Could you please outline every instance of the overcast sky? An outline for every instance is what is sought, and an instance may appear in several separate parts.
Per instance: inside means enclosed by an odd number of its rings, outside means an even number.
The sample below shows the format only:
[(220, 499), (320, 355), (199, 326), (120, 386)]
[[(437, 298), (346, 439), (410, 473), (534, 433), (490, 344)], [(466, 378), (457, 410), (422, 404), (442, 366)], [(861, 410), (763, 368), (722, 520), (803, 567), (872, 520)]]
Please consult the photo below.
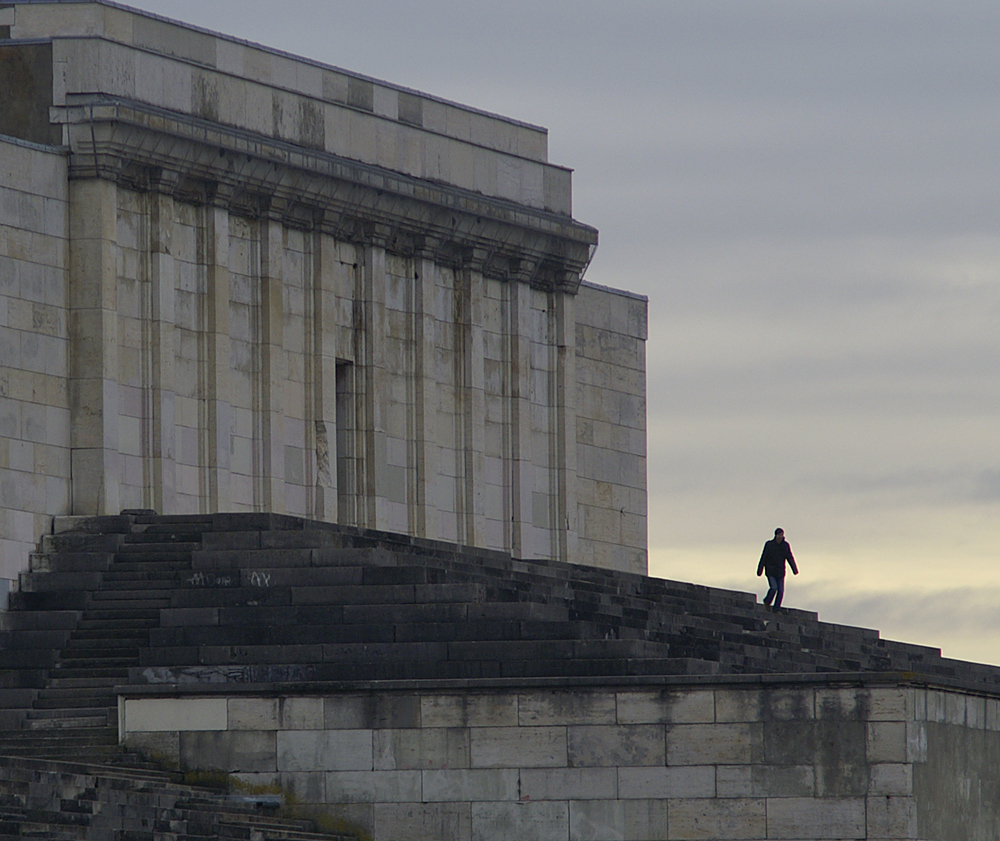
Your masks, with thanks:
[(787, 604), (818, 611), (825, 620), (876, 627), (887, 637), (939, 646), (947, 656), (1000, 663), (1000, 337), (1000, 3), (858, 0), (745, 2), (609, 0), (282, 0), (143, 0), (138, 7), (549, 128), (550, 161), (574, 168), (574, 216), (600, 229), (601, 244), (586, 279), (649, 296), (648, 391), (651, 574), (763, 593), (754, 571), (762, 543), (778, 525), (785, 528), (803, 573), (789, 582)]

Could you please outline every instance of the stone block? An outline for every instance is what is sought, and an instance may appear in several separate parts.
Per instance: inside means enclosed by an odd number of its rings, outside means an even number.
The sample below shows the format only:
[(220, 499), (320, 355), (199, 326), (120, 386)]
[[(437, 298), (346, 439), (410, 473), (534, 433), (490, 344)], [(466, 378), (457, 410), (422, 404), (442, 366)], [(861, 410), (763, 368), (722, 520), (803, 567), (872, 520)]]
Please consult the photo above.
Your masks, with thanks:
[(325, 804), (326, 789), (325, 784), (325, 772), (316, 771), (314, 772), (282, 772), (277, 775), (279, 785), (293, 795), (298, 803), (313, 804)]
[(486, 803), (473, 803), (471, 808), (472, 828), (472, 841), (552, 841), (556, 839), (569, 839), (569, 810), (567, 802), (522, 802), (508, 803), (490, 802)]
[(720, 723), (733, 722), (748, 722), (761, 721), (761, 689), (716, 689), (715, 694), (715, 720)]
[(470, 751), (472, 767), (523, 767), (565, 767), (567, 763), (567, 733), (564, 727), (476, 727), (471, 729)]
[(565, 724), (613, 724), (615, 720), (615, 697), (611, 693), (579, 691), (543, 691), (520, 694), (518, 700), (518, 723), (523, 726)]
[(696, 723), (712, 723), (715, 719), (715, 693), (711, 690), (656, 690), (654, 691), (642, 691), (618, 692), (617, 697), (617, 719), (619, 724)]
[(583, 800), (569, 802), (569, 841), (624, 841), (632, 836), (626, 836), (625, 802), (614, 800)]
[(306, 697), (288, 697), (282, 696), (277, 699), (277, 714), (280, 727), (287, 730), (315, 730), (324, 729), (324, 700), (320, 698)]
[(373, 771), (373, 735), (371, 729), (348, 730), (282, 731), (277, 732), (277, 771)]
[(472, 825), (470, 803), (379, 804), (374, 806), (374, 837), (404, 841), (471, 841)]
[(713, 798), (716, 794), (715, 768), (711, 766), (651, 767), (618, 768), (618, 797), (624, 799)]
[(911, 764), (900, 764), (885, 763), (870, 765), (869, 776), (868, 794), (891, 797), (910, 796), (913, 792), (913, 769)]
[(985, 724), (986, 729), (993, 732), (1000, 731), (1000, 699), (992, 698), (985, 699), (986, 704), (985, 715), (986, 715)]
[(613, 800), (617, 798), (617, 771), (613, 768), (560, 768), (558, 769), (523, 769), (520, 773), (520, 798), (534, 800)]
[(815, 768), (810, 765), (801, 765), (777, 766), (756, 764), (750, 765), (718, 766), (716, 772), (717, 796), (721, 798), (738, 797), (742, 798), (767, 797), (812, 797), (815, 789)]
[(155, 698), (145, 699), (129, 698), (124, 701), (124, 735), (134, 732), (181, 731), (226, 731), (228, 724), (227, 702), (225, 698)]
[(914, 689), (906, 687), (891, 687), (881, 688), (877, 687), (868, 690), (869, 721), (904, 721), (913, 719), (915, 715)]
[(760, 718), (765, 721), (804, 721), (815, 717), (815, 690), (811, 688), (794, 689), (780, 688), (762, 690), (759, 697), (760, 709)]
[(374, 731), (374, 770), (446, 768), (468, 768), (470, 764), (470, 737), (468, 728), (431, 728), (387, 729)]
[(862, 839), (866, 837), (865, 798), (775, 798), (767, 801), (767, 839), (813, 839), (817, 841), (824, 839), (836, 839), (843, 841), (850, 839)]
[(672, 800), (669, 805), (669, 839), (680, 841), (724, 841), (728, 839), (745, 839), (772, 838), (768, 824), (765, 800), (761, 798), (724, 800), (716, 799), (682, 799)]
[(867, 727), (866, 757), (870, 763), (898, 763), (907, 761), (907, 726), (905, 722), (868, 722)]
[(498, 800), (511, 801), (520, 799), (519, 772), (515, 769), (445, 769), (445, 770), (422, 771), (422, 784), (423, 800), (428, 802), (487, 801)]
[(896, 841), (900, 839), (917, 839), (917, 803), (913, 797), (871, 796), (866, 801), (867, 839), (892, 839)]
[(868, 691), (854, 688), (818, 688), (815, 693), (815, 713), (817, 718), (828, 720), (867, 720), (871, 713), (870, 695)]
[(186, 769), (219, 770), (229, 773), (244, 772), (273, 772), (277, 770), (274, 731), (205, 731), (201, 732), (180, 732), (181, 766)]
[(278, 706), (278, 698), (243, 697), (228, 698), (228, 706), (229, 728), (235, 730), (275, 730), (279, 729)]
[(631, 841), (659, 841), (669, 838), (668, 829), (668, 801), (664, 799), (651, 799), (647, 800), (630, 800), (622, 801), (624, 808), (625, 832), (625, 838)]
[(763, 725), (764, 735), (764, 763), (776, 765), (819, 764), (829, 761), (865, 765), (866, 727), (865, 722), (818, 720), (801, 722), (768, 722)]
[(324, 710), (324, 726), (328, 729), (340, 729), (412, 727), (420, 726), (421, 704), (419, 696), (409, 695), (385, 694), (329, 696), (325, 699)]
[(421, 773), (417, 771), (331, 771), (325, 774), (326, 803), (394, 803), (421, 802), (423, 799), (421, 791)]
[(572, 726), (567, 729), (567, 744), (569, 765), (575, 767), (600, 766), (631, 766), (664, 765), (666, 756), (663, 725), (622, 725), (618, 726)]
[(177, 767), (181, 765), (180, 746), (180, 735), (178, 731), (163, 731), (159, 732), (138, 732), (127, 735), (122, 742), (128, 749), (140, 752), (150, 759), (169, 767)]
[(925, 721), (907, 722), (906, 729), (906, 761), (910, 763), (922, 763), (927, 761), (928, 747), (927, 725)]
[(666, 761), (668, 765), (743, 764), (761, 761), (764, 755), (763, 736), (763, 725), (756, 723), (729, 723), (710, 725), (677, 725), (666, 729)]

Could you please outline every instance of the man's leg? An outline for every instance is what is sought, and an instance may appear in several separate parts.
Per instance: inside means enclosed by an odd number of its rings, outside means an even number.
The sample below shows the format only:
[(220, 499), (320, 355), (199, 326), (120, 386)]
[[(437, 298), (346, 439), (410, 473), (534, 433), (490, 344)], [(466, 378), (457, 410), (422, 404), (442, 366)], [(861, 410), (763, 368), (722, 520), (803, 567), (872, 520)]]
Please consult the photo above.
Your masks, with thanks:
[(769, 588), (763, 600), (764, 605), (769, 606), (777, 593), (777, 585), (778, 579), (770, 575), (766, 575), (769, 587)]
[(774, 600), (773, 611), (777, 613), (780, 608), (782, 603), (784, 591), (784, 577), (780, 578), (776, 578), (774, 586), (775, 587), (776, 595)]

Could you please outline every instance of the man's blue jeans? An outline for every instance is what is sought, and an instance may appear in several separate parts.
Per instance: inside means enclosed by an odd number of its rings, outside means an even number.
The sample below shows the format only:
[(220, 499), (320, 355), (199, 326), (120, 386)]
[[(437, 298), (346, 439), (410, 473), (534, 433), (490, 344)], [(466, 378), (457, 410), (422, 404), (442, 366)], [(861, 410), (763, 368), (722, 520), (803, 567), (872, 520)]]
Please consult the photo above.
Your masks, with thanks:
[(773, 607), (775, 611), (780, 607), (783, 599), (784, 589), (784, 577), (778, 577), (767, 575), (767, 580), (769, 585), (769, 589), (763, 600), (764, 605), (770, 605), (773, 599), (774, 603)]

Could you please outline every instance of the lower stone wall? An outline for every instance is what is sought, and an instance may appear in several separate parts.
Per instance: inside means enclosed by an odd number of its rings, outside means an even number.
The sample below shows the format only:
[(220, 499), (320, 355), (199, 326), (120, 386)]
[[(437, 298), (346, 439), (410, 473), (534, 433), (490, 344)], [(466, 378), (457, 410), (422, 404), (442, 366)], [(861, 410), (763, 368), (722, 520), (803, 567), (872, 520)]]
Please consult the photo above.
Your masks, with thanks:
[[(121, 733), (128, 744), (188, 768), (224, 770), (259, 785), (279, 785), (305, 802), (321, 805), (382, 840), (452, 839), (459, 841), (651, 841), (661, 839), (996, 839), (1000, 801), (994, 796), (1000, 777), (1000, 732), (1000, 699), (906, 685), (814, 685), (713, 685), (644, 689), (577, 688), (521, 690), (219, 695), (129, 696), (120, 701)], [(978, 779), (955, 771), (965, 761)]]

